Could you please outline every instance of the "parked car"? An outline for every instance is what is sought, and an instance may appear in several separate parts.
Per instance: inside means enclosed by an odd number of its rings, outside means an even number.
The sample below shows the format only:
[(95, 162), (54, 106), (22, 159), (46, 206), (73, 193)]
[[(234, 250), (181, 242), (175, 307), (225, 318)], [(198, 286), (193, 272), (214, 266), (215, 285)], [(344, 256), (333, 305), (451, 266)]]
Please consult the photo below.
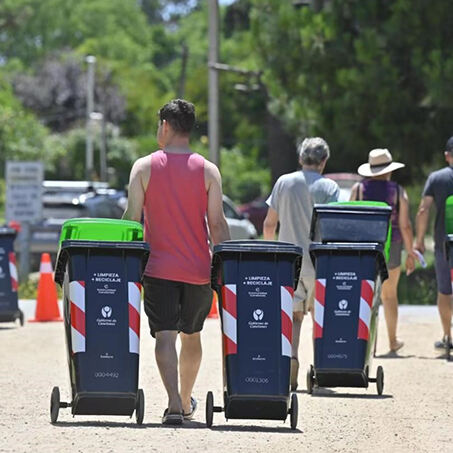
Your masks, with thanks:
[(236, 240), (241, 239), (257, 239), (257, 231), (254, 225), (241, 213), (240, 213), (231, 199), (224, 195), (223, 198), (223, 208), (227, 222), (229, 227), (231, 238)]
[(324, 175), (324, 176), (335, 181), (339, 185), (340, 189), (340, 195), (338, 201), (349, 201), (352, 189), (352, 188), (356, 183), (361, 181), (363, 178), (357, 174), (351, 173), (328, 173)]
[(257, 199), (247, 203), (239, 206), (238, 208), (239, 212), (243, 214), (255, 227), (260, 236), (263, 232), (263, 224), (268, 211), (268, 206), (266, 203), (265, 199)]
[(58, 243), (62, 225), (64, 221), (71, 218), (84, 217), (121, 218), (123, 211), (120, 201), (125, 192), (109, 188), (108, 183), (83, 181), (43, 181), (43, 220), (31, 226), (30, 255), (32, 269), (39, 268), (40, 255), (45, 252), (50, 253), (54, 259), (58, 250)]

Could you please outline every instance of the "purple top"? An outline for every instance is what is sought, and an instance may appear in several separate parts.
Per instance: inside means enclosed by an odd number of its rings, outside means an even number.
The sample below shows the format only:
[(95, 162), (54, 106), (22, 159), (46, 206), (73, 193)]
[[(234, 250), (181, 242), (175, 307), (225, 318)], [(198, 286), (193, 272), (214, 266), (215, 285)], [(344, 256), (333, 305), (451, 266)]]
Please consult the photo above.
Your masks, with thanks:
[(391, 242), (402, 242), (402, 236), (399, 227), (399, 213), (398, 211), (399, 203), (397, 203), (398, 191), (398, 185), (396, 182), (392, 181), (369, 179), (365, 179), (361, 184), (362, 185), (363, 195), (362, 199), (370, 201), (378, 201), (387, 203), (392, 209), (391, 221), (392, 227), (392, 235)]

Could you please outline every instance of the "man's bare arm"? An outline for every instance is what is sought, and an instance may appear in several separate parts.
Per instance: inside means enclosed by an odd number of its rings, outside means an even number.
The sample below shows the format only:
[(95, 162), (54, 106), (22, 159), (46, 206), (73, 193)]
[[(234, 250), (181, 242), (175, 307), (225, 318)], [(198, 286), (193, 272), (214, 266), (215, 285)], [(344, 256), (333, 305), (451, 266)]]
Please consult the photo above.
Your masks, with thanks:
[(263, 226), (263, 238), (266, 240), (275, 240), (275, 236), (279, 220), (277, 211), (270, 207), (269, 207)]
[(141, 221), (145, 195), (145, 190), (143, 177), (146, 172), (146, 158), (142, 158), (135, 162), (131, 171), (128, 192), (128, 200), (127, 207), (122, 217), (124, 220), (133, 220), (139, 222)]
[(209, 161), (205, 161), (205, 179), (208, 196), (208, 202), (207, 217), (211, 240), (214, 245), (230, 239), (230, 233), (223, 209), (223, 202), (221, 176), (217, 167)]
[(428, 226), (430, 209), (434, 201), (434, 198), (430, 196), (424, 196), (421, 201), (417, 214), (416, 219), (416, 243), (415, 248), (424, 254), (425, 250), (424, 238), (426, 234)]

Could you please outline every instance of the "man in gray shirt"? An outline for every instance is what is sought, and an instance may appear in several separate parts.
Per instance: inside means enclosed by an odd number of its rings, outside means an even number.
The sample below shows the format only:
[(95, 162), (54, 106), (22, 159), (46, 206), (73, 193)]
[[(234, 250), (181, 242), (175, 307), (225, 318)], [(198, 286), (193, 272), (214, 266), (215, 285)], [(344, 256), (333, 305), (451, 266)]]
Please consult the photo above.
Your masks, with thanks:
[(328, 145), (322, 138), (317, 137), (313, 138), (307, 138), (298, 146), (299, 160), (303, 170), (283, 175), (278, 179), (267, 202), (269, 209), (263, 226), (264, 240), (274, 240), (277, 227), (280, 222), (278, 240), (290, 242), (302, 247), (304, 254), (302, 269), (299, 283), (294, 295), (293, 312), (292, 352), (291, 369), (291, 390), (297, 389), (298, 360), (298, 352), (302, 322), (305, 314), (313, 309), (313, 294), (315, 282), (315, 272), (308, 253), (310, 242), (309, 236), (313, 208), (313, 204), (322, 204), (337, 201), (340, 192), (337, 183), (321, 175), (331, 154)]
[(446, 258), (444, 251), (445, 235), (445, 203), (448, 196), (453, 195), (453, 137), (450, 137), (446, 145), (445, 158), (448, 166), (430, 174), (426, 182), (416, 221), (416, 243), (415, 248), (424, 254), (425, 248), (424, 239), (428, 225), (430, 209), (434, 202), (436, 206), (436, 213), (434, 239), (435, 243), (435, 267), (438, 292), (437, 303), (443, 330), (443, 336), (442, 340), (435, 343), (435, 349), (445, 349), (447, 346), (452, 347), (451, 331), (452, 309), (452, 284), (450, 274), (450, 266)]

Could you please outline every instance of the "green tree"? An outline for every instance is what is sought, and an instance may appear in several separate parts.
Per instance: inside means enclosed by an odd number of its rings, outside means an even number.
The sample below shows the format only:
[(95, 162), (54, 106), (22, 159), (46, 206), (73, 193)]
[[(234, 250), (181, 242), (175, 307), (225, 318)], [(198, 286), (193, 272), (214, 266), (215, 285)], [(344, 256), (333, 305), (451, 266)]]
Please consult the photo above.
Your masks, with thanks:
[(406, 177), (420, 176), (424, 164), (432, 159), (433, 151), (442, 150), (445, 140), (451, 133), (452, 96), (448, 96), (453, 86), (453, 57), (450, 49), (453, 36), (452, 13), (448, 3), (438, 0), (427, 2), (420, 0), (396, 0), (392, 2), (368, 0), (333, 0), (318, 12), (308, 8), (295, 10), (290, 2), (281, 2), (277, 0), (253, 0), (252, 25), (273, 112), (281, 118), (294, 137), (308, 135), (323, 135), (332, 147), (332, 158), (329, 164), (330, 169), (355, 171), (359, 163), (366, 159), (368, 151), (375, 147), (388, 147), (395, 157), (411, 164), (405, 173)]

